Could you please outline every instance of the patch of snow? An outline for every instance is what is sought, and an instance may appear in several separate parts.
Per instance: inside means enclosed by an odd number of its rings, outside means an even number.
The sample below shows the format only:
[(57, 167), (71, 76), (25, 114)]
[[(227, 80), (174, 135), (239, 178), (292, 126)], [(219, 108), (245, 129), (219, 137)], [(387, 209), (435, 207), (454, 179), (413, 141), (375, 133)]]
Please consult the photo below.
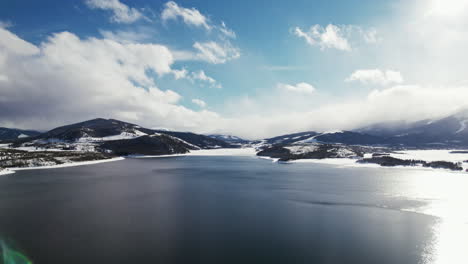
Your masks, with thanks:
[[(468, 153), (449, 153), (455, 150), (407, 150), (405, 151), (399, 151), (396, 153), (391, 153), (390, 156), (401, 159), (407, 159), (422, 160), (430, 162), (433, 161), (446, 161), (458, 163), (456, 162), (462, 162), (468, 159)], [(464, 170), (468, 169), (468, 163), (461, 163)]]
[(91, 137), (87, 135), (87, 134), (77, 140), (78, 143), (84, 143), (97, 142), (106, 141), (121, 140), (132, 139), (143, 136), (147, 135), (147, 134), (138, 130), (134, 130), (133, 132), (123, 132), (117, 135), (108, 136), (104, 137)]
[(344, 148), (339, 148), (337, 152), (337, 156), (341, 158), (344, 158), (356, 156), (356, 153), (348, 149)]
[(190, 143), (177, 137), (172, 136), (167, 134), (164, 134), (167, 136), (177, 141), (181, 142), (194, 148), (198, 150), (202, 149), (198, 146)]
[(20, 134), (17, 138), (26, 138), (30, 136), (24, 134)]
[(349, 158), (328, 158), (324, 159), (306, 159), (292, 160), (283, 163), (290, 163), (292, 164), (297, 163), (301, 163), (322, 164), (329, 165), (341, 168), (363, 168), (385, 170), (392, 170), (396, 169), (411, 170), (424, 171), (430, 173), (435, 173), (436, 175), (440, 175), (440, 173), (461, 174), (466, 174), (465, 172), (461, 171), (440, 170), (436, 169), (419, 166), (404, 166), (384, 167), (377, 164), (373, 164), (357, 163), (357, 159)]
[(468, 120), (462, 120), (464, 121), (460, 121), (460, 128), (454, 133), (459, 133), (465, 130), (467, 126), (468, 122)]
[(315, 135), (317, 136), (313, 136), (300, 141), (298, 141), (294, 144), (310, 143), (315, 143), (318, 141), (315, 138), (320, 135)]
[(316, 151), (318, 148), (318, 146), (314, 145), (300, 145), (296, 146), (297, 145), (293, 146), (288, 146), (284, 148), (289, 149), (292, 154), (304, 154), (304, 153)]
[(9, 169), (0, 169), (0, 175), (5, 175), (14, 173), (15, 172)]
[(330, 131), (326, 131), (321, 134), (331, 134), (342, 133), (345, 131), (341, 130), (328, 130)]

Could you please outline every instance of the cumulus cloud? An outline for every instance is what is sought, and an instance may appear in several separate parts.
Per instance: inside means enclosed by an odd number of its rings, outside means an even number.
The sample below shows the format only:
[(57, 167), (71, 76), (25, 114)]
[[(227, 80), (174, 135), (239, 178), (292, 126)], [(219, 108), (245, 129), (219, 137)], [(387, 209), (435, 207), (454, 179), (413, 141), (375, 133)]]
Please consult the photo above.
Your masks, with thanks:
[(343, 51), (352, 51), (351, 42), (350, 44), (352, 38), (358, 38), (367, 43), (374, 43), (378, 42), (377, 31), (373, 28), (367, 30), (358, 26), (350, 25), (336, 25), (330, 24), (325, 27), (317, 24), (310, 27), (309, 31), (303, 31), (300, 27), (296, 27), (292, 30), (294, 35), (305, 40), (310, 46), (318, 46), (321, 50), (330, 49), (335, 49)]
[(310, 94), (314, 92), (315, 90), (315, 88), (310, 84), (304, 82), (300, 82), (295, 85), (280, 83), (277, 85), (278, 88), (286, 91), (298, 93)]
[(208, 19), (195, 8), (186, 8), (179, 6), (176, 2), (170, 1), (166, 3), (161, 15), (162, 21), (172, 20), (176, 20), (179, 18), (181, 18), (185, 24), (198, 27), (202, 27), (209, 31), (212, 28), (209, 24)]
[(220, 117), (215, 113), (207, 111), (196, 112), (179, 105), (181, 95), (171, 90), (163, 90), (157, 87), (155, 77), (174, 73), (172, 66), (174, 59), (169, 49), (163, 45), (153, 44), (125, 44), (107, 39), (94, 38), (82, 39), (72, 33), (66, 32), (54, 34), (38, 46), (27, 42), (5, 29), (0, 29), (0, 71), (3, 77), (0, 83), (0, 112), (2, 125), (12, 124), (19, 127), (33, 127), (37, 129), (47, 129), (57, 125), (84, 120), (96, 117), (110, 117), (134, 122), (147, 126), (161, 126), (184, 130), (196, 130), (216, 123)]
[(202, 108), (205, 108), (206, 106), (206, 104), (203, 100), (199, 99), (192, 99), (192, 103), (193, 103), (198, 106)]
[(191, 80), (195, 81), (196, 80), (208, 83), (211, 87), (216, 88), (222, 88), (222, 85), (218, 83), (215, 79), (209, 76), (207, 76), (203, 70), (199, 70), (198, 72), (192, 72), (191, 76)]
[[(183, 68), (178, 70), (172, 69), (174, 58), (166, 46), (155, 44), (127, 44), (101, 38), (82, 39), (69, 32), (54, 34), (38, 46), (25, 41), (6, 29), (0, 29), (0, 115), (1, 125), (44, 129), (97, 117), (117, 118), (150, 127), (161, 127), (205, 133), (210, 132), (230, 133), (249, 138), (261, 138), (290, 132), (311, 130), (350, 129), (376, 122), (396, 120), (416, 120), (444, 115), (467, 106), (468, 86), (453, 86), (437, 87), (418, 85), (401, 85), (372, 91), (366, 96), (353, 99), (322, 100), (318, 91), (310, 98), (302, 95), (311, 91), (309, 84), (283, 85), (281, 90), (289, 93), (287, 97), (280, 93), (275, 103), (259, 102), (257, 97), (235, 102), (238, 115), (221, 115), (204, 109), (194, 111), (180, 105), (181, 95), (171, 90), (163, 90), (156, 85), (155, 77), (173, 74), (192, 75)], [(319, 98), (308, 106), (306, 111), (294, 107), (297, 103), (296, 96), (307, 102)], [(203, 107), (203, 103), (194, 100), (193, 103)]]
[(228, 42), (223, 43), (219, 43), (212, 41), (207, 42), (195, 42), (193, 46), (197, 51), (197, 53), (193, 54), (192, 58), (201, 60), (206, 61), (213, 64), (219, 64), (224, 63), (230, 60), (236, 59), (240, 57), (240, 53), (239, 49), (233, 46)]
[(141, 12), (134, 8), (131, 8), (118, 0), (86, 0), (87, 6), (92, 9), (98, 9), (110, 11), (113, 13), (111, 20), (112, 22), (121, 23), (132, 23), (140, 19), (144, 18)]
[(403, 78), (400, 72), (396, 71), (388, 70), (383, 71), (379, 69), (364, 69), (362, 70), (358, 70), (352, 73), (345, 81), (349, 82), (358, 81), (365, 84), (387, 85), (392, 84), (399, 84), (403, 82)]
[(12, 53), (18, 55), (22, 55), (26, 56), (29, 55), (33, 55), (39, 53), (39, 48), (32, 44), (23, 40), (17, 36), (6, 29), (0, 27), (0, 50), (2, 55), (6, 56), (6, 52)]

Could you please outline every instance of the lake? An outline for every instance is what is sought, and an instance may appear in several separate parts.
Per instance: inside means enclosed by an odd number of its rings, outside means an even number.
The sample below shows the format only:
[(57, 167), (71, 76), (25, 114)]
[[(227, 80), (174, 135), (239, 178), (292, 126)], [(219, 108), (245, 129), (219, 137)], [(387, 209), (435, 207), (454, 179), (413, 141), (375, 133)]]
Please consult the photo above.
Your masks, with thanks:
[(134, 159), (84, 166), (55, 169), (21, 171), (0, 177), (0, 236), (36, 263), (185, 263), (397, 263), (468, 263), (468, 175), (440, 170), (430, 170), (340, 167), (334, 165), (305, 163), (281, 164), (253, 157), (188, 156), (184, 157)]

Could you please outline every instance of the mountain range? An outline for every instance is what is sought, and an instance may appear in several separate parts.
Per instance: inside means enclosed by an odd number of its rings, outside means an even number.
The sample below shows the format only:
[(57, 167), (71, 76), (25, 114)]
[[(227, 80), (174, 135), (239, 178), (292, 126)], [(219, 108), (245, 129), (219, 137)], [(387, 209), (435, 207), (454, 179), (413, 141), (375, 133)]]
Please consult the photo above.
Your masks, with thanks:
[(254, 141), (249, 141), (235, 136), (214, 134), (210, 135), (204, 135), (186, 132), (169, 131), (145, 128), (134, 124), (113, 119), (107, 119), (99, 118), (59, 127), (43, 133), (31, 130), (25, 130), (0, 128), (0, 141), (13, 143), (12, 146), (23, 148), (97, 151), (121, 155), (157, 155), (185, 153), (191, 150), (221, 148), (234, 148), (246, 145), (256, 146), (277, 145), (331, 144), (371, 146), (398, 148), (468, 148), (468, 111), (463, 111), (453, 115), (434, 120), (423, 120), (415, 122), (384, 122), (350, 131), (334, 131), (321, 133), (313, 131), (300, 132)]
[(423, 120), (415, 122), (386, 122), (380, 123), (350, 131), (337, 131), (321, 133), (312, 131), (283, 135), (263, 140), (264, 143), (273, 144), (293, 144), (318, 142), (327, 143), (337, 143), (351, 145), (372, 145), (392, 147), (411, 148), (464, 148), (468, 147), (468, 111), (462, 111), (455, 114), (440, 119), (430, 120)]
[(63, 126), (30, 137), (18, 138), (11, 141), (13, 147), (24, 149), (41, 149), (95, 151), (110, 153), (117, 155), (160, 155), (186, 153), (191, 150), (219, 148), (231, 148), (238, 147), (227, 142), (206, 136), (187, 132), (183, 132), (156, 130), (146, 128), (133, 124), (113, 119), (108, 119), (98, 118), (82, 122)]

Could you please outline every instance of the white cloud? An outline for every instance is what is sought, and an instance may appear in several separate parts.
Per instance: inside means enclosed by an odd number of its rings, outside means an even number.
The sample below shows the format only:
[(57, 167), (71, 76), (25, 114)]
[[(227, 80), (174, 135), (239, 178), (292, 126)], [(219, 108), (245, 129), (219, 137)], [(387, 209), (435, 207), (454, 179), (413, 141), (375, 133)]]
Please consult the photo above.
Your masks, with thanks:
[(9, 21), (1, 21), (0, 19), (0, 28), (7, 28), (12, 27), (13, 24)]
[(204, 70), (194, 71), (196, 72), (189, 72), (187, 69), (183, 68), (181, 70), (173, 69), (171, 72), (176, 80), (183, 79), (187, 79), (191, 81), (193, 83), (197, 81), (207, 83), (210, 87), (215, 88), (222, 88), (222, 85), (217, 81), (213, 78), (207, 75), (206, 74)]
[(304, 38), (308, 44), (313, 46), (318, 45), (322, 50), (328, 48), (334, 48), (340, 50), (347, 51), (352, 50), (347, 38), (344, 35), (341, 28), (333, 24), (329, 24), (324, 29), (321, 25), (316, 25), (312, 26), (308, 32), (303, 32), (298, 26), (294, 30), (294, 34), (299, 37)]
[(5, 81), (0, 81), (0, 103), (1, 123), (22, 127), (33, 127), (37, 129), (47, 129), (54, 126), (99, 117), (109, 117), (126, 120), (150, 127), (157, 125), (176, 129), (198, 131), (204, 128), (212, 127), (221, 118), (215, 113), (203, 110), (196, 112), (179, 105), (181, 95), (171, 90), (162, 90), (156, 86), (154, 77), (173, 74), (172, 66), (174, 59), (168, 47), (156, 44), (124, 44), (112, 40), (96, 38), (81, 39), (72, 33), (64, 32), (52, 35), (38, 46), (28, 43), (6, 29), (0, 29), (0, 71)]
[(358, 70), (351, 74), (345, 81), (350, 82), (354, 81), (358, 81), (365, 84), (375, 84), (380, 85), (399, 84), (403, 82), (403, 78), (400, 72), (389, 70), (383, 71), (379, 69), (364, 69), (362, 70)]
[(192, 99), (192, 103), (193, 103), (197, 105), (202, 108), (205, 108), (206, 107), (206, 103), (202, 100), (198, 99)]
[(106, 39), (112, 40), (118, 42), (126, 44), (133, 43), (137, 43), (151, 39), (151, 34), (150, 32), (131, 30), (119, 30), (113, 31), (103, 30), (99, 30), (99, 33)]
[(227, 37), (236, 39), (236, 33), (232, 30), (228, 28), (227, 27), (224, 21), (222, 21), (221, 24), (222, 25), (218, 27), (222, 34)]
[(315, 88), (310, 84), (304, 82), (300, 82), (295, 85), (280, 83), (277, 85), (278, 88), (286, 91), (298, 93), (310, 94), (314, 92), (315, 90)]
[(111, 21), (118, 23), (132, 23), (140, 19), (144, 18), (141, 12), (134, 8), (130, 8), (130, 7), (122, 3), (118, 0), (86, 0), (86, 4), (92, 9), (99, 9), (111, 11), (113, 12), (113, 16), (111, 17)]
[(219, 84), (216, 80), (209, 76), (207, 76), (203, 70), (201, 70), (197, 72), (192, 72), (191, 76), (191, 80), (196, 80), (203, 81), (209, 83), (211, 87), (218, 88), (222, 88), (221, 84)]
[(370, 43), (371, 44), (379, 42), (380, 40), (378, 36), (377, 30), (374, 28), (372, 28), (366, 31), (367, 30), (362, 30), (360, 27), (359, 30), (361, 33), (363, 38), (366, 43)]
[(352, 51), (351, 40), (356, 39), (362, 40), (367, 43), (377, 43), (379, 39), (376, 28), (364, 29), (358, 26), (350, 25), (336, 25), (330, 24), (325, 27), (317, 24), (310, 27), (309, 31), (303, 31), (301, 28), (297, 27), (293, 29), (293, 34), (298, 37), (304, 39), (310, 46), (318, 46), (321, 50), (330, 49), (332, 48), (343, 51)]
[[(284, 89), (277, 90), (276, 98), (267, 97), (265, 103), (257, 96), (233, 102), (238, 115), (232, 116), (222, 116), (204, 109), (194, 111), (180, 105), (181, 95), (173, 91), (158, 88), (150, 71), (162, 76), (185, 71), (185, 76), (189, 75), (185, 69), (175, 70), (171, 68), (175, 59), (165, 46), (154, 44), (124, 44), (112, 40), (96, 38), (81, 39), (72, 33), (64, 32), (53, 35), (37, 47), (2, 28), (0, 40), (0, 71), (5, 78), (0, 83), (0, 104), (1, 124), (42, 129), (97, 117), (106, 117), (126, 120), (149, 127), (161, 127), (205, 133), (215, 131), (253, 138), (266, 137), (295, 131), (341, 129), (350, 129), (376, 122), (398, 120), (415, 120), (444, 115), (467, 105), (468, 86), (448, 86), (438, 87), (419, 85), (393, 87), (371, 91), (368, 95), (353, 99), (325, 100), (318, 90), (313, 97), (291, 91), (311, 91), (307, 84), (284, 85)], [(298, 104), (303, 104), (301, 108), (296, 108)], [(280, 91), (288, 91), (286, 95)]]
[(240, 57), (240, 53), (239, 49), (233, 46), (228, 42), (222, 43), (222, 44), (212, 41), (207, 42), (195, 42), (193, 46), (198, 52), (192, 56), (197, 59), (209, 62), (209, 63), (218, 64), (224, 63), (230, 60), (236, 59)]
[(186, 8), (179, 6), (176, 2), (170, 1), (165, 4), (165, 8), (162, 12), (161, 17), (163, 21), (171, 20), (175, 20), (179, 18), (179, 17), (188, 25), (196, 26), (206, 28), (204, 29), (209, 30), (212, 28), (209, 24), (208, 19), (195, 8)]
[(223, 20), (220, 25), (213, 24), (208, 18), (195, 8), (184, 8), (173, 1), (169, 1), (164, 6), (164, 8), (161, 14), (161, 19), (164, 21), (182, 19), (186, 25), (201, 27), (209, 31), (213, 29), (212, 34), (218, 40), (214, 40), (202, 42), (197, 41), (192, 45), (196, 52), (186, 51), (179, 51), (173, 52), (177, 60), (200, 60), (215, 64), (220, 64), (239, 57), (240, 53), (239, 48), (235, 47), (231, 42), (230, 39), (234, 39), (237, 37), (235, 32), (229, 28), (227, 26)]
[(180, 70), (173, 69), (175, 70), (172, 70), (172, 74), (173, 74), (175, 79), (177, 80), (185, 78), (187, 78), (188, 74), (188, 71), (184, 68)]
[(0, 52), (4, 54), (7, 52), (13, 53), (19, 55), (33, 55), (39, 53), (39, 48), (21, 39), (17, 36), (4, 28), (0, 28)]

